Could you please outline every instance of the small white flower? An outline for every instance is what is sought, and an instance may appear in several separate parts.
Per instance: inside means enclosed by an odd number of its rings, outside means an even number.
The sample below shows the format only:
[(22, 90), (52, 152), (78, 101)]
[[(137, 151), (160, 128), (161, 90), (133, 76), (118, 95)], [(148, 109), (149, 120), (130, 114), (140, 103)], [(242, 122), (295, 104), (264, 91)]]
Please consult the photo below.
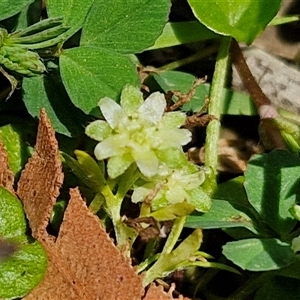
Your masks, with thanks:
[(152, 178), (151, 182), (148, 182), (134, 189), (132, 196), (132, 202), (137, 203), (142, 202), (153, 193), (154, 190), (157, 190), (155, 195), (151, 202), (151, 207), (153, 211), (160, 209), (169, 205), (186, 201), (191, 204), (194, 205), (196, 210), (204, 212), (208, 211), (210, 207), (211, 201), (207, 194), (200, 188), (205, 178), (205, 172), (190, 162), (186, 162), (185, 166), (181, 166), (181, 168), (175, 169), (168, 168), (166, 165), (160, 165), (159, 170), (159, 175)]
[(100, 100), (99, 106), (106, 121), (97, 120), (88, 125), (86, 129), (86, 134), (92, 138), (100, 142), (95, 149), (95, 155), (98, 160), (108, 159), (108, 173), (111, 178), (115, 178), (125, 172), (130, 165), (135, 162), (142, 174), (148, 177), (157, 175), (160, 162), (173, 163), (162, 154), (167, 149), (175, 154), (170, 156), (176, 158), (181, 151), (181, 146), (187, 144), (191, 139), (191, 134), (188, 130), (179, 128), (185, 121), (185, 114), (180, 112), (173, 112), (165, 113), (166, 101), (163, 94), (158, 92), (153, 93), (144, 101), (141, 92), (136, 88), (128, 85), (122, 90), (120, 105), (113, 100), (106, 97)]

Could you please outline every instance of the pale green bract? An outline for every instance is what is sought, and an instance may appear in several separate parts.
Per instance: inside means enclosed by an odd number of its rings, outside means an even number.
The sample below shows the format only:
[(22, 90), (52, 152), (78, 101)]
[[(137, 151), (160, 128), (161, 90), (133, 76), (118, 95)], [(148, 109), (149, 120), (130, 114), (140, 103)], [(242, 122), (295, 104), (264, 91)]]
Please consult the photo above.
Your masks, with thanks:
[(185, 201), (194, 206), (197, 211), (206, 212), (210, 210), (211, 201), (208, 195), (202, 190), (201, 185), (205, 179), (205, 171), (190, 162), (186, 161), (186, 164), (180, 168), (176, 169), (169, 168), (162, 163), (159, 167), (159, 171), (157, 176), (151, 178), (151, 182), (148, 182), (134, 189), (132, 196), (132, 202), (136, 203), (141, 202), (154, 193), (156, 194), (152, 200), (151, 198), (151, 207), (153, 211), (163, 208), (171, 204), (181, 203)]
[[(161, 153), (171, 148), (173, 153), (182, 152), (181, 146), (187, 144), (191, 139), (191, 134), (188, 130), (179, 128), (183, 125), (186, 117), (184, 113), (178, 112), (165, 112), (166, 105), (166, 101), (163, 94), (159, 92), (152, 93), (144, 102), (142, 94), (139, 89), (127, 84), (122, 91), (120, 105), (108, 97), (102, 98), (98, 104), (106, 121), (98, 120), (91, 123), (86, 127), (86, 134), (90, 137), (100, 142), (96, 146), (94, 151), (95, 155), (98, 160), (108, 159), (107, 169), (109, 177), (115, 178), (124, 173), (132, 163), (136, 164), (142, 174), (147, 177), (151, 177), (157, 175), (161, 163), (171, 164), (177, 164), (169, 158), (165, 158)], [(175, 158), (176, 154), (171, 156)]]

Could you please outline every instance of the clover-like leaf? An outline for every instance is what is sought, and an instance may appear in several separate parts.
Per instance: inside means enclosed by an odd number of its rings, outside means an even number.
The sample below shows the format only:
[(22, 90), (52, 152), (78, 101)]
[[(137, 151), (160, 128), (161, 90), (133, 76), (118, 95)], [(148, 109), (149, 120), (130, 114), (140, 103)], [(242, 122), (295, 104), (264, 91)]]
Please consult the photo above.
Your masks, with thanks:
[(236, 0), (210, 0), (206, 1), (188, 0), (189, 3), (194, 13), (198, 20), (210, 29), (219, 34), (232, 36), (239, 41), (245, 42), (250, 45), (255, 38), (267, 25), (275, 16), (281, 4), (281, 0), (267, 0), (263, 1), (251, 0), (244, 1)]

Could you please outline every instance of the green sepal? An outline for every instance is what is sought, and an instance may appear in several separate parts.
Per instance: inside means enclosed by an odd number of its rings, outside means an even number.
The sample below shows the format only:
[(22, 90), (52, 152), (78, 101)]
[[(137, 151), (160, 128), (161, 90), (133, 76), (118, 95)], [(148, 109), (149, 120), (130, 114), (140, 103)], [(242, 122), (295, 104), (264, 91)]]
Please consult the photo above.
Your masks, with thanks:
[(153, 216), (156, 220), (161, 221), (172, 220), (178, 217), (186, 216), (193, 212), (195, 208), (194, 206), (186, 202), (181, 202), (183, 203), (176, 203), (155, 211), (149, 214), (149, 216)]
[(62, 17), (58, 17), (56, 18), (48, 18), (34, 24), (26, 28), (15, 32), (10, 35), (10, 36), (14, 38), (21, 37), (29, 36), (48, 29), (61, 25), (63, 23), (63, 19)]
[(12, 35), (9, 35), (8, 40), (8, 42), (10, 42), (14, 44), (30, 44), (37, 43), (50, 40), (50, 39), (55, 38), (67, 31), (70, 27), (66, 26), (62, 24), (55, 27), (39, 32), (36, 33), (32, 35), (21, 37), (16, 37)]

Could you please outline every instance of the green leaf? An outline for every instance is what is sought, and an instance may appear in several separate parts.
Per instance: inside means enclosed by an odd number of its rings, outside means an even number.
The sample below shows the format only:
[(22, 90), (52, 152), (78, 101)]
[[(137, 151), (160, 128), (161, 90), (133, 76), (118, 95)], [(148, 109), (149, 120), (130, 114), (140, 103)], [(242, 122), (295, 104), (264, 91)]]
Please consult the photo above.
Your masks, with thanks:
[(172, 220), (178, 217), (185, 216), (189, 215), (195, 208), (194, 206), (186, 202), (181, 202), (183, 203), (178, 203), (170, 205), (151, 213), (149, 216), (153, 216), (156, 220), (161, 221)]
[(300, 281), (296, 279), (284, 277), (282, 276), (275, 276), (264, 283), (262, 287), (257, 291), (255, 295), (254, 300), (272, 300), (293, 299), (297, 299), (299, 298), (300, 290)]
[(37, 242), (28, 243), (27, 239), (24, 236), (23, 241), (18, 240), (19, 249), (15, 253), (15, 254), (8, 259), (0, 263), (0, 297), (5, 299), (18, 298), (24, 296), (31, 291), (34, 287), (38, 285), (43, 278), (47, 267), (47, 258), (43, 247)]
[(287, 267), (283, 268), (279, 270), (272, 271), (272, 274), (277, 275), (293, 278), (298, 279), (300, 280), (300, 271), (299, 273), (300, 267), (300, 260), (298, 259), (293, 263)]
[(80, 180), (84, 184), (96, 193), (98, 193), (100, 186), (105, 184), (104, 178), (102, 173), (96, 162), (86, 153), (82, 151), (76, 151), (76, 152), (80, 162), (72, 157), (66, 153), (62, 153), (64, 160), (68, 166), (72, 171)]
[(47, 0), (47, 11), (50, 17), (64, 17), (64, 24), (71, 27), (67, 34), (70, 37), (82, 27), (88, 13), (94, 1), (95, 0), (84, 0), (86, 1), (78, 0)]
[(94, 182), (95, 185), (102, 186), (106, 184), (104, 176), (100, 168), (95, 160), (87, 153), (83, 151), (77, 150), (75, 150), (75, 154), (78, 161), (82, 169), (90, 180)]
[(235, 204), (235, 207), (229, 202), (222, 200), (213, 199), (211, 208), (209, 212), (203, 214), (201, 213), (193, 213), (192, 215), (188, 216), (184, 227), (195, 228), (201, 228), (206, 229), (221, 228), (244, 227), (254, 233), (258, 233), (250, 217), (237, 208), (242, 207)]
[(40, 1), (32, 1), (34, 2), (24, 7), (19, 13), (8, 19), (1, 21), (1, 23), (2, 27), (6, 28), (9, 32), (17, 31), (25, 28), (35, 23), (40, 21), (41, 14), (42, 8), (42, 2)]
[(295, 253), (300, 251), (300, 236), (296, 236), (298, 237), (293, 238), (292, 243), (292, 248)]
[(150, 50), (169, 47), (177, 45), (211, 39), (220, 37), (217, 34), (210, 30), (202, 24), (197, 21), (190, 21), (184, 22), (167, 23), (164, 28), (162, 33), (156, 40), (154, 45), (146, 50)]
[(292, 250), (290, 244), (282, 242), (279, 240), (274, 238), (264, 239), (254, 239), (248, 239), (230, 242), (223, 246), (223, 253), (225, 257), (233, 262), (244, 270), (257, 271), (264, 271), (275, 270), (280, 269), (287, 266), (291, 264), (296, 261), (296, 256)]
[(187, 0), (198, 20), (210, 29), (219, 34), (231, 36), (237, 40), (249, 44), (257, 37), (275, 16), (279, 9), (282, 0), (266, 0), (262, 1), (252, 0), (246, 0), (242, 1), (238, 0), (208, 0), (204, 1), (194, 0)]
[(244, 175), (246, 179), (244, 184), (249, 201), (256, 210), (269, 226), (279, 234), (282, 235), (289, 233), (293, 228), (297, 222), (292, 216), (289, 210), (294, 204), (300, 192), (299, 182), (300, 166), (300, 160), (298, 156), (286, 151), (280, 150), (275, 150), (269, 154), (257, 155), (249, 161), (248, 168)]
[(110, 51), (91, 47), (81, 47), (79, 48), (65, 50), (60, 57), (60, 63), (62, 80), (71, 99), (75, 105), (86, 113), (91, 113), (94, 108), (94, 113), (99, 113), (97, 105), (100, 99), (106, 96), (113, 99), (117, 99), (124, 85), (127, 83), (138, 86), (139, 84), (137, 73), (135, 67), (131, 62), (127, 56)]
[(143, 279), (143, 285), (145, 286), (156, 279), (164, 277), (171, 272), (177, 269), (184, 263), (186, 268), (189, 265), (185, 264), (196, 252), (199, 249), (202, 242), (202, 233), (201, 229), (196, 229), (193, 233), (188, 236), (177, 248), (170, 253), (162, 253), (158, 259), (152, 267), (148, 271), (147, 270)]
[(222, 183), (217, 185), (217, 187), (213, 194), (213, 198), (216, 199), (220, 199), (235, 203), (242, 205), (246, 207), (250, 207), (245, 190), (243, 185), (245, 180), (244, 176), (240, 176)]
[(47, 267), (47, 257), (43, 248), (38, 242), (34, 242), (31, 238), (26, 236), (27, 226), (22, 205), (18, 198), (4, 188), (0, 187), (0, 236), (9, 243), (16, 246), (16, 251), (9, 257), (0, 261), (0, 298), (18, 298), (24, 296), (36, 286), (42, 279)]
[(82, 32), (81, 45), (88, 46), (96, 46), (107, 49), (111, 49), (121, 53), (134, 53), (139, 52), (152, 45), (162, 31), (164, 26), (167, 21), (170, 7), (170, 0), (151, 0), (151, 5), (148, 0), (96, 0), (88, 16)]
[(25, 137), (23, 137), (31, 131), (29, 130), (33, 130), (28, 121), (21, 121), (20, 123), (10, 124), (0, 127), (0, 141), (4, 144), (6, 151), (8, 155), (8, 163), (10, 168), (15, 176), (23, 168), (27, 160), (30, 156), (31, 152), (31, 148), (24, 142)]
[(13, 0), (15, 1), (7, 0), (1, 0), (0, 3), (0, 20), (3, 20), (16, 14), (19, 12), (34, 1), (35, 0)]
[(20, 201), (11, 193), (4, 188), (0, 186), (0, 200), (1, 198), (0, 205), (0, 236), (2, 237), (11, 238), (20, 236), (25, 234), (27, 226), (22, 205)]
[[(240, 115), (256, 115), (257, 113), (253, 103), (250, 97), (245, 94), (239, 92), (235, 92), (224, 88), (224, 102), (222, 103), (221, 114)], [(189, 74), (177, 71), (167, 71), (160, 74), (153, 75), (153, 77), (165, 92), (172, 90), (176, 90), (182, 93), (188, 93), (189, 89), (191, 88), (194, 81), (195, 77)], [(196, 88), (195, 94), (190, 102), (183, 105), (182, 108), (183, 111), (188, 111), (199, 112), (205, 103), (205, 99), (209, 94), (210, 88), (210, 84), (202, 84)], [(172, 99), (176, 101), (175, 97)]]
[(53, 71), (45, 76), (40, 76), (29, 78), (24, 78), (22, 88), (23, 86), (23, 100), (29, 113), (34, 117), (38, 117), (40, 113), (41, 108), (45, 108), (48, 115), (55, 130), (60, 133), (69, 136), (77, 136), (83, 132), (84, 128), (84, 124), (86, 120), (86, 116), (72, 104), (61, 82), (61, 79), (57, 71)]
[(56, 232), (60, 231), (59, 230), (59, 228), (63, 219), (64, 213), (67, 205), (67, 201), (63, 200), (60, 200), (55, 203), (52, 210), (50, 221), (51, 225)]

